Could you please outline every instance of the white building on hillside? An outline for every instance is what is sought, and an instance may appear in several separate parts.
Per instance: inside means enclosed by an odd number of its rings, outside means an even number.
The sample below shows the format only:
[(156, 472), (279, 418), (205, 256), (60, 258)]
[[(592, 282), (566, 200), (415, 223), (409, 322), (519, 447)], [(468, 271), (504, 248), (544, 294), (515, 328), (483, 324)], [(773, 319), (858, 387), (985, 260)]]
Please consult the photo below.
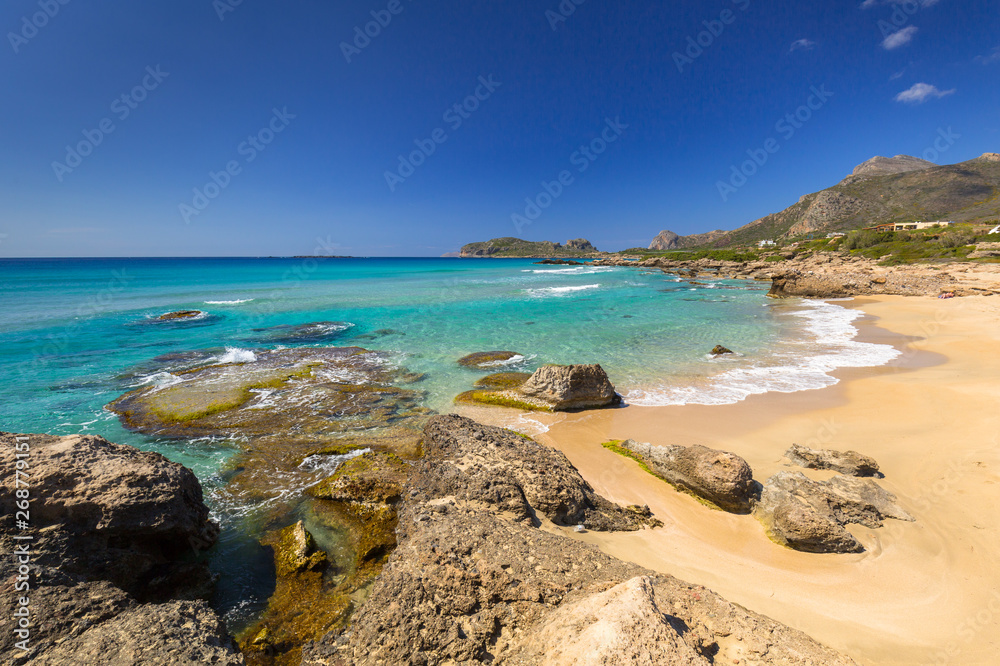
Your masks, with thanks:
[(763, 240), (758, 243), (758, 247), (761, 249), (769, 247), (774, 247), (778, 244), (772, 240)]

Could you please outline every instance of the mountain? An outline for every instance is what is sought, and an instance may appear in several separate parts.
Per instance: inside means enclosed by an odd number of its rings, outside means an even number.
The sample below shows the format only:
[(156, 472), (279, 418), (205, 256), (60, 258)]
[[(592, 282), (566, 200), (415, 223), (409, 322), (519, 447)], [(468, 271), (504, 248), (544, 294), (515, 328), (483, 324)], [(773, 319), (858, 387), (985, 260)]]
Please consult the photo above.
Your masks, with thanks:
[(534, 242), (511, 237), (505, 237), (483, 242), (476, 242), (468, 244), (462, 247), (459, 256), (464, 257), (576, 257), (587, 256), (600, 252), (587, 239), (574, 239), (566, 241), (565, 245), (548, 241)]
[(728, 233), (722, 230), (718, 230), (705, 233), (685, 236), (681, 236), (669, 230), (663, 230), (651, 243), (648, 249), (653, 250), (665, 250), (680, 249), (688, 247), (694, 247), (712, 244), (714, 241)]
[[(709, 245), (717, 247), (818, 233), (846, 231), (888, 222), (949, 220), (960, 221), (982, 221), (1000, 218), (1000, 153), (986, 153), (979, 158), (952, 165), (939, 166), (918, 158), (901, 155), (891, 158), (875, 157), (858, 166), (841, 182), (822, 191), (802, 196), (797, 203), (782, 211), (763, 217), (733, 231), (680, 237), (678, 248)], [(700, 236), (701, 242), (692, 241)]]

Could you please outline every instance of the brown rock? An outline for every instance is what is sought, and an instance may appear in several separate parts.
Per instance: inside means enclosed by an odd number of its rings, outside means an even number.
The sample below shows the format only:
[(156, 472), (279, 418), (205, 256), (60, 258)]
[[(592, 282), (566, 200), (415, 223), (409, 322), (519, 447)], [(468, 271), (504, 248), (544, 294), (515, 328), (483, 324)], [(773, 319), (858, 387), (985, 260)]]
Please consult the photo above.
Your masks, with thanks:
[(881, 476), (878, 464), (874, 459), (854, 451), (841, 452), (833, 450), (819, 450), (793, 444), (784, 455), (794, 464), (811, 469), (827, 469), (836, 471), (846, 475), (862, 477)]
[(757, 496), (760, 486), (752, 479), (752, 470), (746, 461), (733, 453), (715, 450), (702, 446), (656, 446), (626, 440), (619, 445), (640, 458), (652, 472), (672, 485), (706, 500), (728, 512), (745, 514), (750, 512), (752, 502)]
[(619, 404), (621, 399), (616, 392), (607, 375), (600, 365), (570, 365), (566, 366), (548, 365), (540, 367), (518, 390), (524, 396), (543, 402), (555, 410), (564, 410), (596, 408)]

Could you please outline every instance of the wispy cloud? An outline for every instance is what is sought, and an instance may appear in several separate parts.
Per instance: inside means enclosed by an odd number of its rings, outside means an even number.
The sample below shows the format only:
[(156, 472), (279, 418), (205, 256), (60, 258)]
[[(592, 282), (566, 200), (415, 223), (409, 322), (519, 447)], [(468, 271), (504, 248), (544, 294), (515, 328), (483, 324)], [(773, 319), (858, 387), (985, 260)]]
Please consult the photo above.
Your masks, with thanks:
[(996, 46), (989, 55), (981, 56), (976, 56), (975, 61), (980, 64), (987, 65), (1000, 62), (1000, 46)]
[(890, 82), (898, 79), (905, 75), (906, 71), (907, 70), (903, 69), (891, 75), (889, 78)]
[(806, 38), (796, 40), (796, 41), (792, 43), (790, 48), (790, 52), (801, 50), (811, 50), (816, 47), (817, 43)]
[(882, 47), (887, 50), (893, 50), (909, 43), (913, 38), (919, 29), (915, 26), (909, 26), (890, 34), (883, 40)]
[(898, 94), (894, 99), (898, 102), (914, 104), (922, 103), (931, 98), (940, 98), (952, 94), (957, 91), (954, 89), (943, 91), (939, 90), (936, 86), (925, 83), (917, 83), (910, 88)]

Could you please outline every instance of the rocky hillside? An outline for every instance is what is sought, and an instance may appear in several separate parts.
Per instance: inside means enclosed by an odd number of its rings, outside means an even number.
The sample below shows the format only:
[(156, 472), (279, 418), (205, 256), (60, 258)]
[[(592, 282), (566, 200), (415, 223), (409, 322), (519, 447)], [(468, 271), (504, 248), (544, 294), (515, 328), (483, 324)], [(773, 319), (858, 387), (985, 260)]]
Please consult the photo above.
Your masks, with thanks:
[(997, 219), (1000, 215), (1000, 153), (986, 153), (979, 158), (952, 165), (939, 166), (918, 158), (900, 155), (892, 158), (876, 157), (859, 165), (843, 181), (825, 190), (802, 196), (797, 203), (782, 211), (763, 217), (733, 231), (679, 237), (673, 240), (661, 233), (649, 249), (672, 249), (701, 246), (724, 247), (763, 240), (851, 230), (890, 222), (948, 220), (972, 222)]
[(591, 255), (599, 252), (587, 239), (574, 239), (566, 241), (565, 245), (549, 241), (533, 242), (511, 237), (503, 237), (484, 242), (478, 242), (470, 243), (462, 247), (459, 256), (464, 258), (479, 257), (536, 257), (540, 258), (553, 257), (582, 257)]

